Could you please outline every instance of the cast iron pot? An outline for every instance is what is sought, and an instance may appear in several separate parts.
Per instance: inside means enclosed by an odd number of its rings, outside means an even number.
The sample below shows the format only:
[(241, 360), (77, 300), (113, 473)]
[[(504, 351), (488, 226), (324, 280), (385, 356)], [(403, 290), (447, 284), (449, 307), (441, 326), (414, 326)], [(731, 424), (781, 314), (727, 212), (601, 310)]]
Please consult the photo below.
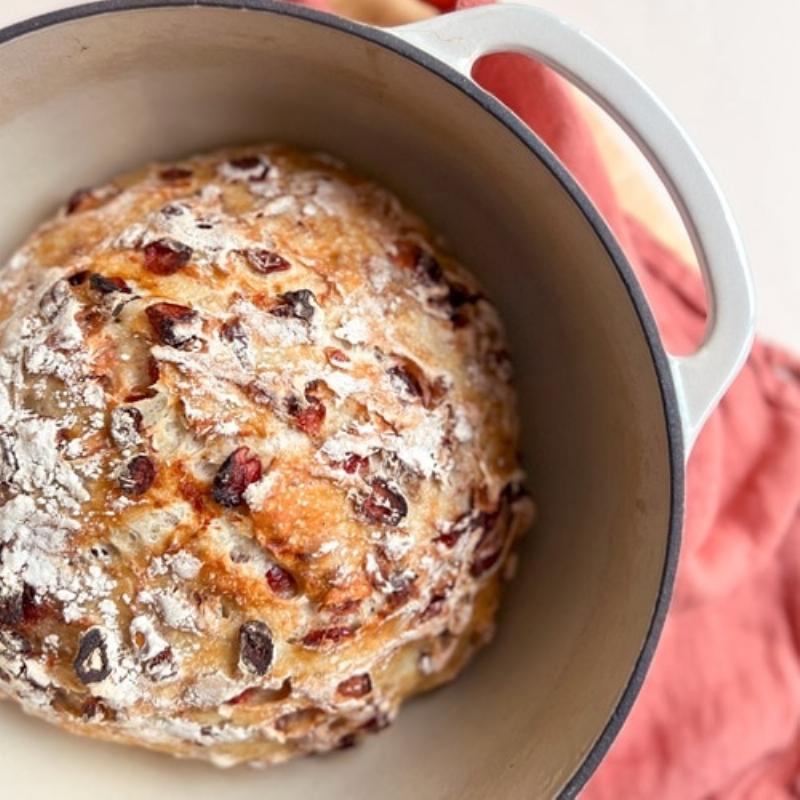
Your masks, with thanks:
[[(668, 605), (681, 531), (685, 460), (702, 423), (742, 364), (752, 339), (752, 291), (741, 248), (725, 204), (697, 154), (668, 114), (623, 66), (575, 30), (533, 7), (509, 5), (472, 10), (389, 31), (376, 30), (315, 12), (271, 2), (110, 0), (33, 19), (0, 32), (0, 256), (5, 257), (71, 190), (151, 159), (168, 159), (226, 144), (275, 139), (334, 153), (392, 188), (446, 236), (455, 252), (475, 270), (504, 315), (515, 357), (530, 483), (540, 514), (506, 599), (497, 640), (454, 685), (409, 704), (392, 728), (352, 751), (260, 772), (244, 769), (228, 772), (70, 737), (5, 707), (0, 715), (0, 765), (4, 797), (165, 797), (198, 800), (383, 798), (541, 798), (574, 796), (597, 765), (625, 719), (645, 675)], [(585, 195), (536, 136), (468, 77), (477, 56), (506, 49), (527, 53), (546, 61), (595, 97), (637, 138), (672, 190), (697, 247), (713, 309), (704, 346), (688, 358), (666, 355), (641, 291), (617, 243)]]

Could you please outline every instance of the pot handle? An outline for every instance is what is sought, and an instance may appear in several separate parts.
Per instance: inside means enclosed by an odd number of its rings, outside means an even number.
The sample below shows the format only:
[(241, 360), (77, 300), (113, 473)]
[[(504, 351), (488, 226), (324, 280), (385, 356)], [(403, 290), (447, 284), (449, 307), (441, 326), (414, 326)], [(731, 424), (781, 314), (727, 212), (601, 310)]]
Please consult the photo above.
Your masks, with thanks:
[(573, 26), (540, 9), (522, 4), (498, 4), (457, 12), (391, 29), (397, 37), (437, 58), (469, 77), (474, 62), (483, 55), (499, 52), (516, 52), (529, 55), (547, 64), (598, 102), (635, 141), (666, 185), (690, 235), (704, 279), (709, 301), (708, 325), (704, 341), (694, 355), (668, 357), (681, 414), (685, 450), (687, 457), (704, 422), (743, 366), (754, 338), (754, 289), (740, 238), (729, 208), (706, 164), (683, 130), (655, 96), (621, 62)]

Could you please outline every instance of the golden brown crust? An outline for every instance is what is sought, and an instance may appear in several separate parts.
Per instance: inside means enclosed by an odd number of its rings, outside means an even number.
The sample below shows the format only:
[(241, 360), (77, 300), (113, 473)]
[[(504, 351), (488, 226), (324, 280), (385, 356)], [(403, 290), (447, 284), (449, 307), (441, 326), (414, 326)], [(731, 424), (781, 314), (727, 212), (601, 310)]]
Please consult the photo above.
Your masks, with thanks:
[(223, 152), (145, 170), (75, 197), (14, 256), (0, 278), (1, 296), (15, 298), (0, 309), (0, 687), (28, 710), (77, 732), (231, 764), (243, 761), (270, 762), (350, 743), (359, 732), (383, 727), (405, 697), (450, 679), (490, 633), (510, 546), (530, 520), (531, 506), (521, 489), (514, 401), (501, 326), (475, 281), (437, 247), (422, 224), (390, 195), (327, 157), (268, 146)]

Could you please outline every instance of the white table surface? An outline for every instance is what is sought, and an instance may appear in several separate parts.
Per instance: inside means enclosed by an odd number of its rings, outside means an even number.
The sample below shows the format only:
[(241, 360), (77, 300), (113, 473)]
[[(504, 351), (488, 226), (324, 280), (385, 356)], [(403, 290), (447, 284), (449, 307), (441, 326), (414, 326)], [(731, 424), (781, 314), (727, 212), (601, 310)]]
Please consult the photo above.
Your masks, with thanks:
[[(795, 90), (800, 72), (800, 49), (795, 42), (800, 25), (800, 0), (773, 0), (755, 5), (738, 0), (602, 0), (537, 0), (536, 4), (573, 21), (616, 54), (645, 80), (675, 113), (705, 155), (725, 191), (742, 231), (759, 292), (759, 330), (770, 338), (800, 351), (800, 267), (793, 251), (794, 237), (800, 233), (800, 207), (796, 188), (800, 183), (800, 103)], [(0, 25), (76, 3), (59, 0), (3, 0), (0, 4)]]

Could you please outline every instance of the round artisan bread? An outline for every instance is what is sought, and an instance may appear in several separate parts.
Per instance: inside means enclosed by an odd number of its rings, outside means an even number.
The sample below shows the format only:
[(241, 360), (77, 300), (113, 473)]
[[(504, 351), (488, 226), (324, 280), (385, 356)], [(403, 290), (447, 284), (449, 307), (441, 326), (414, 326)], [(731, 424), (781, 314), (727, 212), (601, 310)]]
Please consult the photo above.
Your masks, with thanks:
[(277, 761), (352, 743), (359, 734), (386, 726), (406, 697), (450, 679), (491, 635), (502, 575), (508, 572), (510, 547), (531, 518), (531, 504), (521, 487), (514, 395), (500, 321), (472, 278), (436, 247), (422, 223), (389, 194), (328, 157), (269, 145), (201, 156), (168, 166), (158, 164), (98, 188), (79, 192), (12, 257), (0, 276), (0, 688), (28, 711), (79, 733), (227, 763)]

